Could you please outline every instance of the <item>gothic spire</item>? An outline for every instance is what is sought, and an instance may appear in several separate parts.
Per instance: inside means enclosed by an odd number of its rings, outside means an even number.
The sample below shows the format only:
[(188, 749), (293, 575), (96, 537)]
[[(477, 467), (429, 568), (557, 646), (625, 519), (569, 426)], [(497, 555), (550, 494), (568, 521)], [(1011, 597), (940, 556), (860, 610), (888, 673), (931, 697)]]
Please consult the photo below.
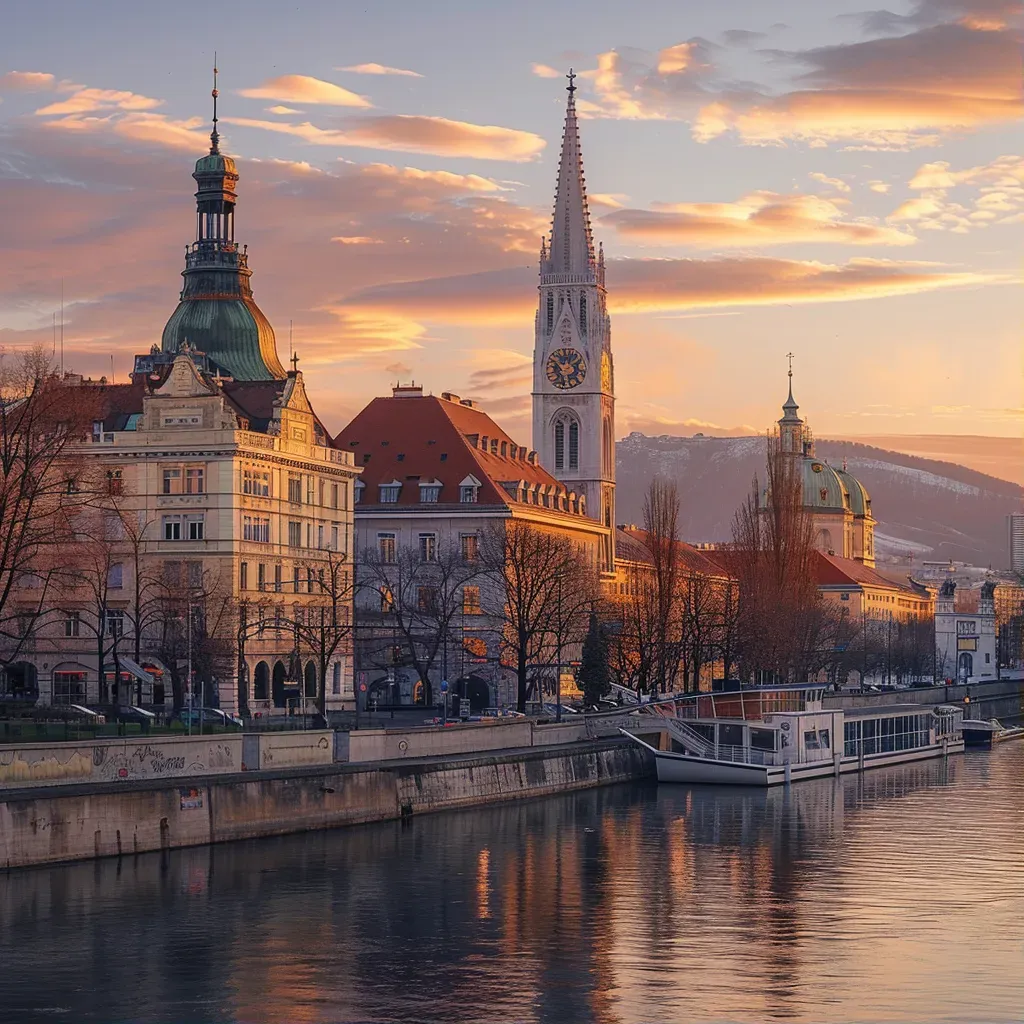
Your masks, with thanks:
[(548, 262), (541, 273), (560, 274), (593, 274), (595, 259), (574, 96), (576, 89), (574, 72), (569, 70), (568, 101), (563, 135)]
[(788, 352), (787, 357), (789, 364), (788, 376), (789, 382), (789, 388), (787, 401), (783, 404), (784, 418), (779, 422), (794, 422), (798, 423), (802, 422), (797, 414), (799, 407), (793, 396), (792, 384), (793, 372), (792, 368), (793, 354)]

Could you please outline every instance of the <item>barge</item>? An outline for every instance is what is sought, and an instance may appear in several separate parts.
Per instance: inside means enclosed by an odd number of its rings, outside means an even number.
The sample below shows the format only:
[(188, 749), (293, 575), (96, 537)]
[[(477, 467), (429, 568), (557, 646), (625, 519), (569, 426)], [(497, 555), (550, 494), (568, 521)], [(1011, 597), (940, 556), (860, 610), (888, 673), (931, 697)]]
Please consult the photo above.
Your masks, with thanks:
[[(620, 731), (653, 754), (659, 782), (699, 783), (767, 786), (944, 756), (963, 751), (962, 708), (950, 705), (893, 704), (851, 709), (823, 709), (824, 686), (802, 685), (744, 689), (695, 695), (644, 706), (649, 727)], [(637, 733), (657, 735), (657, 745), (639, 737)]]

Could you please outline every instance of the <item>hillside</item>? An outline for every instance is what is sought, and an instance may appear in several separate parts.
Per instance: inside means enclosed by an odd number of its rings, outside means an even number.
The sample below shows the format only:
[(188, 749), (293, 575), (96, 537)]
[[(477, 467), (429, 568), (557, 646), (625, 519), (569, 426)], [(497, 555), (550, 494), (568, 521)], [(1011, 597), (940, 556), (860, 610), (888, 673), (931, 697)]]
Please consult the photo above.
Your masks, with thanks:
[[(953, 463), (932, 460), (849, 441), (818, 440), (817, 456), (836, 465), (846, 458), (850, 471), (863, 481), (870, 494), (877, 522), (876, 543), (879, 557), (912, 555), (928, 559), (954, 559), (1003, 569), (1007, 564), (1006, 514), (1024, 507), (1024, 487)], [(754, 476), (764, 477), (765, 440), (758, 437), (650, 437), (635, 432), (617, 443), (617, 519), (621, 522), (641, 522), (644, 491), (652, 477), (660, 474), (677, 482), (681, 497), (681, 534), (690, 542), (729, 540), (733, 513), (749, 492)]]

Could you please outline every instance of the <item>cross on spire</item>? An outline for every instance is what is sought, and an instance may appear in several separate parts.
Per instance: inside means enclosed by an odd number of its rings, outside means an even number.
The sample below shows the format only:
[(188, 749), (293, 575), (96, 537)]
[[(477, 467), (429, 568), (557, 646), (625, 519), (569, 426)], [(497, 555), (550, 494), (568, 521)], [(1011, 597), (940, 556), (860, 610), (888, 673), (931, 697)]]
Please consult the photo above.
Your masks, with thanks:
[(571, 98), (576, 90), (574, 82), (576, 77), (574, 70), (571, 68), (569, 73), (565, 76), (569, 82), (567, 89)]
[(293, 352), (290, 362), (292, 363), (293, 372), (297, 373), (297, 369), (299, 358), (297, 352)]
[(789, 367), (788, 374), (789, 378), (792, 378), (793, 374), (792, 368), (794, 355), (791, 351), (787, 355)]
[(218, 73), (216, 51), (214, 56), (213, 77), (213, 86), (211, 94), (213, 99), (213, 129), (211, 133), (211, 143), (210, 154), (215, 155), (219, 154), (219, 134), (217, 130), (218, 119), (217, 112), (217, 100), (219, 95), (219, 91), (217, 87), (217, 79)]

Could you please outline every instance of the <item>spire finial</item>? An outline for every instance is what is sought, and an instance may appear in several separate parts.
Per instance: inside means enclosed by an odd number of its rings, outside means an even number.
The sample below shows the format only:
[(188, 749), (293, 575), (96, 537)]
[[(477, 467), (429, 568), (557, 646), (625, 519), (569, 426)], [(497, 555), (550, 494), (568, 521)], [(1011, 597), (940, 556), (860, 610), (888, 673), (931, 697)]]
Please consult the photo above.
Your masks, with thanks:
[(571, 101), (576, 89), (574, 82), (576, 76), (573, 69), (570, 67), (570, 71), (566, 77), (570, 83), (567, 87), (567, 91), (569, 95)]
[(297, 373), (298, 365), (299, 358), (298, 353), (293, 351), (291, 359), (293, 373)]
[(788, 376), (791, 381), (793, 374), (792, 368), (793, 362), (794, 354), (790, 351), (787, 355), (789, 369), (788, 370)]
[(213, 99), (213, 129), (211, 133), (211, 142), (210, 155), (219, 155), (219, 134), (217, 130), (218, 119), (217, 112), (217, 101), (219, 94), (217, 83), (218, 70), (217, 65), (217, 56), (215, 51), (214, 59), (213, 74), (213, 86), (211, 94)]

